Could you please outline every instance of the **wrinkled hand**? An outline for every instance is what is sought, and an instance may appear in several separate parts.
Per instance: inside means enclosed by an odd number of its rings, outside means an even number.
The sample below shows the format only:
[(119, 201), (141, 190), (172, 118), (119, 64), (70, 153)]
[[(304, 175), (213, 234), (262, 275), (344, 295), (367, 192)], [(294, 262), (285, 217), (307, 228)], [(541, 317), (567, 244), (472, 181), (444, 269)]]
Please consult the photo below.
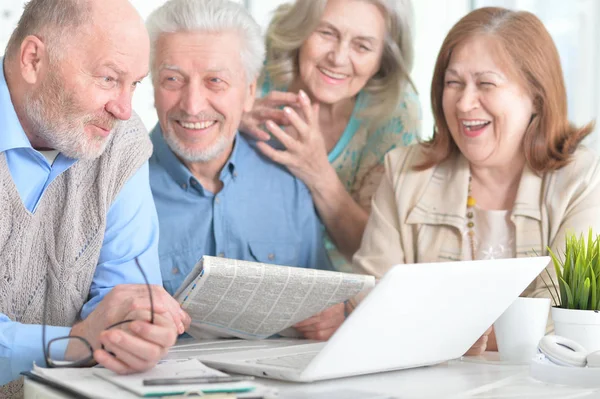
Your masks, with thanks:
[[(120, 285), (110, 291), (87, 318), (72, 328), (71, 335), (84, 337), (93, 347), (95, 361), (116, 372), (123, 373), (146, 370), (156, 364), (174, 342), (178, 334), (183, 332), (189, 327), (191, 320), (188, 314), (180, 308), (179, 303), (160, 286), (151, 286), (155, 317), (154, 324), (150, 324), (150, 300), (147, 286), (142, 284)], [(78, 351), (82, 350), (81, 345), (68, 345), (65, 356), (69, 358), (79, 358)], [(125, 323), (117, 328), (105, 329), (123, 320), (135, 320), (130, 323)], [(117, 359), (100, 349), (101, 345), (117, 355)]]
[(322, 134), (319, 129), (319, 103), (312, 104), (305, 92), (300, 91), (298, 96), (303, 119), (295, 110), (288, 106), (284, 107), (284, 112), (289, 120), (291, 127), (297, 132), (297, 138), (283, 130), (272, 120), (266, 121), (266, 127), (283, 145), (286, 149), (285, 151), (277, 150), (263, 142), (257, 144), (258, 148), (268, 157), (274, 161), (284, 165), (297, 177), (312, 189), (325, 175), (329, 171), (336, 175), (329, 163), (325, 142)]
[(283, 105), (293, 107), (298, 105), (298, 95), (290, 92), (273, 91), (264, 97), (255, 100), (252, 110), (243, 114), (241, 121), (239, 130), (259, 140), (270, 140), (270, 135), (261, 128), (269, 120), (273, 121), (279, 125), (287, 127), (290, 123), (284, 111), (278, 108)]
[(345, 319), (345, 303), (341, 303), (333, 306), (312, 317), (294, 325), (294, 326), (306, 339), (323, 340), (328, 340), (341, 325)]
[(477, 356), (483, 354), (487, 350), (489, 338), (493, 331), (493, 327), (489, 327), (484, 333), (472, 346), (465, 354), (465, 356)]
[(94, 359), (103, 366), (120, 374), (126, 374), (145, 371), (155, 366), (167, 353), (170, 347), (175, 344), (178, 334), (172, 319), (164, 313), (155, 315), (153, 324), (142, 320), (150, 320), (150, 310), (136, 310), (126, 315), (127, 319), (134, 319), (131, 323), (124, 324), (122, 328), (115, 328), (101, 332), (100, 341), (105, 349), (95, 349), (94, 354)]

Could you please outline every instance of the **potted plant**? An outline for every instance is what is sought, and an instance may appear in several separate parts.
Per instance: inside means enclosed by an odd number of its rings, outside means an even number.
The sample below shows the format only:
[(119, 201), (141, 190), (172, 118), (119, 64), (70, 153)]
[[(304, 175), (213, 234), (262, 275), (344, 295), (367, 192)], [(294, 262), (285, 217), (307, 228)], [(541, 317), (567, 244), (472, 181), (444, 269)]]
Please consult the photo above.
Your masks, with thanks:
[(560, 258), (549, 249), (557, 276), (558, 288), (552, 278), (552, 289), (548, 288), (555, 304), (552, 308), (551, 312), (556, 334), (573, 340), (585, 347), (588, 352), (599, 351), (600, 349), (600, 235), (593, 236), (591, 228), (586, 241), (583, 235), (578, 238), (574, 233), (567, 234), (564, 254)]

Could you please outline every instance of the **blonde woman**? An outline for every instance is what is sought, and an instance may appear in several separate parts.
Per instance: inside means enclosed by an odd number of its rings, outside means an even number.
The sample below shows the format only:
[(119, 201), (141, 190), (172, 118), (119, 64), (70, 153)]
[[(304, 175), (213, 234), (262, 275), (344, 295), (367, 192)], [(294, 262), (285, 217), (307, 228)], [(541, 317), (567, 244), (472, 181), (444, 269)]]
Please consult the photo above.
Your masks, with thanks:
[(267, 32), (267, 59), (261, 79), (262, 95), (251, 112), (244, 115), (241, 130), (265, 141), (273, 136), (281, 145), (272, 146), (265, 142), (258, 143), (258, 147), (266, 156), (285, 166), (308, 186), (331, 241), (327, 240), (329, 254), (336, 267), (343, 270), (358, 247), (370, 212), (370, 201), (383, 175), (383, 162), (385, 154), (394, 147), (412, 144), (420, 133), (420, 106), (409, 76), (413, 59), (412, 26), (412, 7), (409, 0), (380, 0), (376, 1), (344, 0), (298, 0), (277, 9)]

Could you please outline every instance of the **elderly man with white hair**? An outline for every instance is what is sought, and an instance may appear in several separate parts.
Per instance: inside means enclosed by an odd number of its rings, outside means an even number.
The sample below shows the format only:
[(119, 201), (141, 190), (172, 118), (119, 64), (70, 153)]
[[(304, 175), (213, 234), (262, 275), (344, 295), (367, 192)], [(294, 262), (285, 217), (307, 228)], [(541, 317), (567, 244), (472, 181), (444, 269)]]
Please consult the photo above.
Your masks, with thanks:
[[(251, 140), (239, 134), (238, 129), (243, 112), (251, 110), (254, 101), (258, 75), (262, 66), (265, 52), (259, 27), (242, 5), (225, 0), (170, 0), (152, 14), (147, 21), (151, 44), (151, 70), (159, 122), (151, 133), (155, 151), (150, 160), (150, 181), (159, 217), (160, 230), (159, 251), (164, 286), (170, 294), (176, 291), (201, 257), (207, 255), (308, 268), (332, 269), (322, 239), (323, 230), (307, 187), (285, 169), (260, 154)], [(298, 329), (308, 338), (327, 338), (344, 317), (343, 303), (299, 325)]]

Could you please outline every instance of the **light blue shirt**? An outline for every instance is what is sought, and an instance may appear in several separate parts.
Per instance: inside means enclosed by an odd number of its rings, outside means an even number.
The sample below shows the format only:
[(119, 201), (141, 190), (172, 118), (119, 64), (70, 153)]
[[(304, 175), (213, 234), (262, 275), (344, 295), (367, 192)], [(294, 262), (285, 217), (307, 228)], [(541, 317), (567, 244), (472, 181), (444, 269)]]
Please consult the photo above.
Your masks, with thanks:
[(306, 186), (283, 167), (268, 160), (257, 151), (245, 137), (237, 133), (232, 153), (219, 175), (224, 188), (216, 195), (203, 187), (170, 149), (164, 140), (159, 124), (151, 133), (155, 151), (150, 159), (150, 180), (159, 218), (161, 234), (159, 244), (159, 251), (163, 283), (167, 291), (173, 294), (200, 258), (204, 255), (216, 256), (281, 265), (333, 270), (323, 243), (322, 228), (309, 191)]
[[(151, 284), (162, 284), (158, 264), (158, 222), (149, 184), (148, 164), (146, 163), (130, 179), (124, 186), (107, 213), (106, 228), (100, 255), (93, 279), (88, 300), (81, 310), (81, 318), (86, 318), (110, 290), (116, 285), (126, 283), (145, 283), (134, 261), (138, 257)], [(0, 73), (0, 153), (5, 153), (9, 170), (25, 207), (31, 212), (35, 212), (37, 206), (44, 193), (53, 181), (77, 161), (60, 154), (51, 166), (46, 158), (32, 147), (21, 126), (13, 106), (4, 73)], [(39, 365), (45, 365), (42, 346), (41, 326), (24, 324), (12, 321), (5, 315), (0, 313), (0, 386), (18, 377), (21, 371), (30, 370), (34, 361)], [(47, 329), (46, 342), (56, 337), (69, 335), (70, 327), (48, 327)], [(53, 354), (58, 353), (53, 346)]]

